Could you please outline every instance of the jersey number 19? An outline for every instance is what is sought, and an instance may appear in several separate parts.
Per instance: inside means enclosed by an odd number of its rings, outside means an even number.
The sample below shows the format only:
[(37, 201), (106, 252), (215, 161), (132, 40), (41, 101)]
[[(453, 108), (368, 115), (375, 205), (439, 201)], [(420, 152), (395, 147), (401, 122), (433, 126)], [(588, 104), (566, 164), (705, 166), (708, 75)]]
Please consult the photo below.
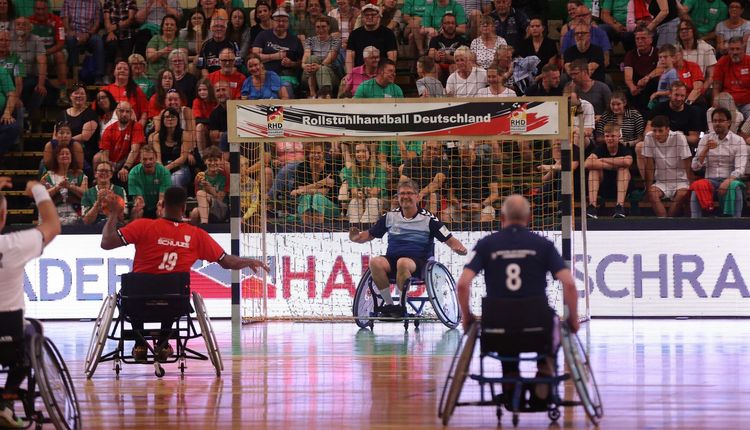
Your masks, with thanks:
[(172, 271), (175, 267), (177, 263), (178, 258), (178, 254), (175, 252), (164, 252), (163, 259), (161, 263), (158, 267), (159, 271), (160, 270)]

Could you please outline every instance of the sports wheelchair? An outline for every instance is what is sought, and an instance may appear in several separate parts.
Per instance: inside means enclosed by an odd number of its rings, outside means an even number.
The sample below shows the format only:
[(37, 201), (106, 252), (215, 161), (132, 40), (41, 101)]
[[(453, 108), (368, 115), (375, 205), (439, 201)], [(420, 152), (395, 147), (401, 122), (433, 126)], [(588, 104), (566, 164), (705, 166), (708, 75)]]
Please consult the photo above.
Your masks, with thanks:
[[(513, 425), (518, 426), (520, 412), (545, 412), (553, 423), (561, 417), (560, 407), (583, 406), (587, 416), (594, 425), (598, 424), (603, 415), (603, 409), (597, 386), (585, 351), (577, 335), (571, 332), (564, 322), (558, 329), (557, 317), (548, 305), (546, 297), (518, 299), (483, 299), (482, 321), (474, 323), (466, 333), (454, 356), (440, 399), (438, 414), (444, 425), (448, 424), (456, 406), (495, 406), (499, 426), (504, 408), (511, 412)], [(484, 359), (488, 357), (495, 359), (508, 366), (518, 366), (524, 361), (538, 362), (549, 358), (552, 364), (552, 375), (531, 377), (513, 376), (491, 377)], [(458, 401), (467, 376), (480, 384), (480, 401)], [(573, 381), (580, 401), (562, 400), (558, 388), (560, 383), (569, 379)], [(556, 361), (560, 344), (556, 341), (558, 330), (566, 362), (570, 369), (570, 373), (558, 374)], [(469, 372), (477, 338), (480, 342), (479, 374)], [(544, 400), (537, 397), (534, 391), (537, 384), (549, 386), (548, 395)], [(498, 384), (505, 387), (501, 394), (497, 389)], [(538, 312), (544, 308), (548, 312)]]
[[(128, 273), (121, 276), (121, 292), (106, 297), (94, 326), (85, 362), (85, 374), (90, 380), (100, 362), (113, 361), (113, 368), (118, 378), (123, 363), (153, 364), (155, 376), (162, 378), (165, 374), (163, 363), (177, 363), (182, 376), (187, 366), (186, 359), (210, 360), (218, 377), (223, 369), (223, 364), (217, 341), (201, 295), (196, 292), (190, 293), (190, 282), (189, 273), (150, 274), (142, 273)], [(125, 341), (139, 341), (146, 344), (148, 350), (145, 361), (136, 361), (132, 354), (125, 353)], [(162, 349), (166, 347), (170, 339), (175, 340), (176, 347), (174, 356), (162, 361), (157, 359)], [(204, 354), (187, 347), (188, 340), (203, 337), (208, 353)], [(149, 323), (157, 323), (170, 326), (169, 332), (160, 328), (134, 328)], [(103, 354), (103, 350), (108, 340), (116, 342), (115, 350)], [(200, 330), (197, 332), (191, 312), (195, 311)], [(194, 308), (190, 304), (191, 295)], [(115, 309), (119, 313), (115, 319)], [(131, 326), (128, 330), (126, 323)]]
[[(383, 316), (381, 309), (385, 303), (372, 277), (369, 267), (361, 278), (356, 291), (352, 309), (355, 322), (360, 328), (369, 327), (373, 329), (375, 320), (388, 321), (403, 321), (405, 327), (408, 331), (409, 321), (413, 321), (415, 328), (419, 327), (420, 322), (431, 319), (422, 315), (426, 304), (430, 302), (438, 320), (450, 328), (456, 328), (461, 318), (457, 297), (455, 280), (448, 269), (442, 264), (431, 259), (426, 263), (422, 274), (410, 278), (399, 296), (393, 296), (394, 304), (396, 300), (405, 310), (405, 317), (393, 317)], [(415, 293), (409, 295), (410, 287), (417, 287)], [(421, 294), (425, 289), (427, 293), (427, 298)], [(395, 279), (390, 279), (391, 285), (395, 284)]]
[[(30, 319), (24, 320), (22, 311), (17, 311), (17, 322), (4, 320), (0, 328), (0, 373), (5, 373), (9, 379), (13, 373), (24, 374), (26, 386), (11, 393), (0, 387), (0, 399), (11, 402), (20, 401), (23, 406), (23, 416), (20, 417), (28, 429), (33, 423), (37, 430), (41, 429), (43, 424), (52, 423), (57, 430), (78, 430), (83, 427), (77, 398), (71, 377), (62, 357), (53, 342), (42, 334), (42, 326), (38, 321)], [(36, 397), (41, 397), (48, 414), (47, 418), (36, 406)], [(30, 336), (24, 333), (34, 333)]]

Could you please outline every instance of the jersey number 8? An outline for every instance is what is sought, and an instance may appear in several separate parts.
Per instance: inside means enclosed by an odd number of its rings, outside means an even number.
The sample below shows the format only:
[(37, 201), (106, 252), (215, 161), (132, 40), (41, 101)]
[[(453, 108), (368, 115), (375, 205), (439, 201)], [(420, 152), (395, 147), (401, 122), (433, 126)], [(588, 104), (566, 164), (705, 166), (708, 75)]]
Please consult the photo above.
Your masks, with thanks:
[(506, 287), (511, 291), (517, 291), (521, 288), (522, 284), (521, 273), (521, 267), (516, 263), (512, 263), (507, 266), (505, 271), (506, 275)]
[(175, 267), (177, 263), (178, 258), (178, 254), (175, 252), (165, 252), (162, 261), (158, 268), (160, 270), (172, 271)]

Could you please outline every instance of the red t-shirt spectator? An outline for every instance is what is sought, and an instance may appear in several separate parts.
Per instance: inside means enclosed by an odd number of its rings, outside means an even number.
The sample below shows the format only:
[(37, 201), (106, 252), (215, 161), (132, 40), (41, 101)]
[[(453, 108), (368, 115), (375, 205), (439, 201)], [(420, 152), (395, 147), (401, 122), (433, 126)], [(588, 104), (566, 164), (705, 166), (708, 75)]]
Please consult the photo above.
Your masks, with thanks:
[(208, 74), (208, 78), (212, 83), (215, 86), (217, 82), (222, 81), (228, 82), (231, 94), (231, 99), (241, 99), (241, 89), (246, 77), (245, 75), (237, 71), (230, 75), (225, 75), (221, 73), (221, 69), (216, 71)]
[(155, 219), (140, 218), (117, 230), (118, 234), (125, 244), (134, 244), (136, 248), (132, 272), (158, 274), (177, 272), (189, 272), (196, 260), (200, 259), (212, 262), (218, 262), (225, 256), (225, 252), (217, 242), (204, 230), (192, 225), (163, 218)]
[(145, 141), (143, 126), (138, 122), (132, 120), (126, 128), (121, 131), (119, 122), (111, 123), (105, 130), (99, 144), (100, 149), (109, 151), (109, 160), (113, 162), (117, 163), (126, 158), (130, 151), (132, 144), (143, 144)]
[(128, 101), (133, 109), (138, 120), (140, 120), (142, 114), (148, 113), (148, 101), (142, 90), (136, 84), (136, 94), (127, 94), (126, 87), (120, 87), (113, 83), (105, 86), (100, 89), (105, 90), (110, 92), (118, 103), (122, 101)]
[(196, 97), (193, 101), (192, 109), (195, 119), (203, 119), (207, 120), (213, 110), (217, 105), (217, 103), (210, 103), (204, 100), (200, 99)]
[(750, 56), (745, 55), (739, 63), (733, 63), (730, 55), (724, 55), (716, 64), (714, 70), (714, 81), (722, 83), (722, 91), (730, 93), (733, 97), (736, 105), (742, 105), (750, 103)]
[(678, 70), (678, 76), (681, 81), (687, 86), (687, 93), (690, 94), (694, 87), (694, 83), (699, 81), (704, 82), (705, 80), (704, 76), (698, 64), (693, 62), (683, 60), (683, 68)]

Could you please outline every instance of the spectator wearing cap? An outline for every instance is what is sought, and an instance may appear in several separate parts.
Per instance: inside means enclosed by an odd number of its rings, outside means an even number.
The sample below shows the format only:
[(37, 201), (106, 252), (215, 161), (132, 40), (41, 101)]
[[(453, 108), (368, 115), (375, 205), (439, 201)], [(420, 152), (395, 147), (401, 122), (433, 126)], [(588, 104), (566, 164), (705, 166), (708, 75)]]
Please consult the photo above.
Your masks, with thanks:
[(204, 42), (199, 52), (195, 67), (201, 72), (201, 76), (207, 78), (209, 74), (218, 70), (221, 68), (219, 57), (222, 50), (228, 48), (235, 53), (235, 66), (240, 67), (242, 63), (241, 57), (239, 57), (240, 49), (238, 45), (226, 37), (227, 31), (227, 20), (220, 17), (215, 17), (211, 22), (212, 37)]
[(253, 43), (252, 52), (259, 56), (266, 70), (272, 71), (281, 77), (282, 84), (286, 89), (290, 98), (294, 98), (295, 90), (300, 84), (301, 61), (304, 54), (304, 49), (299, 39), (289, 32), (289, 16), (281, 7), (272, 14), (275, 25), (273, 30), (265, 30), (260, 33)]
[(390, 30), (380, 25), (380, 11), (377, 6), (370, 4), (366, 4), (362, 9), (362, 26), (352, 31), (348, 39), (345, 66), (347, 73), (351, 72), (352, 68), (364, 64), (363, 52), (365, 47), (372, 46), (377, 47), (382, 58), (386, 58), (395, 63), (397, 56), (397, 45), (394, 33)]
[(456, 32), (460, 34), (465, 34), (467, 30), (467, 21), (465, 11), (462, 5), (453, 0), (436, 0), (426, 6), (422, 16), (422, 33), (426, 34), (428, 38), (435, 37), (438, 33), (442, 18), (446, 13), (450, 13), (456, 17)]
[(146, 62), (144, 57), (139, 54), (135, 53), (128, 56), (128, 63), (130, 67), (133, 80), (141, 89), (144, 93), (146, 97), (150, 99), (155, 90), (155, 85), (153, 81), (147, 77), (145, 73), (146, 69)]
[(458, 34), (456, 30), (457, 24), (456, 18), (452, 13), (447, 13), (442, 17), (440, 33), (430, 40), (428, 55), (436, 61), (439, 70), (438, 77), (445, 85), (447, 78), (455, 69), (454, 52), (461, 46), (469, 46), (468, 42), (463, 35)]
[(400, 87), (395, 84), (396, 70), (396, 66), (394, 62), (388, 59), (380, 60), (378, 67), (378, 72), (375, 78), (363, 82), (357, 89), (354, 98), (403, 98), (403, 93)]

